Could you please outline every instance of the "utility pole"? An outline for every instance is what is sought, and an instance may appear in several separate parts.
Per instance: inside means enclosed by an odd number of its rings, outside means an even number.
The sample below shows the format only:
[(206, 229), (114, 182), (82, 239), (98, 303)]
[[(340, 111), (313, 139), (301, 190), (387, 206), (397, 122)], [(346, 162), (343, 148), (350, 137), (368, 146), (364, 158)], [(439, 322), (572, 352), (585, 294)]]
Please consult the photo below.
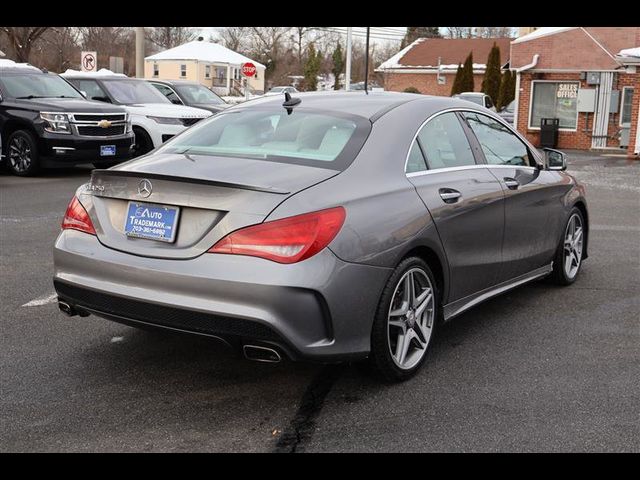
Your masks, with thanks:
[(347, 37), (346, 56), (346, 60), (345, 83), (345, 90), (348, 91), (350, 90), (351, 76), (351, 61), (352, 39), (352, 27), (347, 27)]
[(366, 27), (366, 40), (365, 63), (365, 74), (364, 85), (365, 93), (368, 94), (368, 80), (369, 58), (369, 43), (370, 27)]
[(145, 36), (144, 27), (136, 27), (135, 41), (136, 61), (136, 69), (135, 73), (137, 78), (144, 78), (144, 54)]

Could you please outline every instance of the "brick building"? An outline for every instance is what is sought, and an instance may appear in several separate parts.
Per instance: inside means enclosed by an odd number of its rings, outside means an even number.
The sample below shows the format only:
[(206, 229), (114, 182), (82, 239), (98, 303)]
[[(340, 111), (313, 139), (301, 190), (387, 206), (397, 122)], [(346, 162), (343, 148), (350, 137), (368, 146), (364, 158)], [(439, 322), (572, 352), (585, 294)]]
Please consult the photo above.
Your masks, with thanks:
[(502, 65), (508, 64), (508, 60), (511, 38), (483, 38), (461, 39), (420, 38), (380, 65), (376, 70), (382, 77), (385, 90), (392, 91), (402, 91), (410, 86), (418, 89), (420, 93), (443, 96), (449, 96), (458, 65), (464, 62), (469, 53), (473, 53), (474, 82), (475, 92), (480, 90), (486, 67), (486, 62), (494, 41), (500, 48)]
[(558, 148), (575, 149), (613, 149), (626, 151), (633, 158), (640, 150), (640, 133), (638, 127), (640, 88), (640, 45), (640, 27), (543, 27), (511, 42), (510, 68), (517, 72), (516, 95), (517, 108), (514, 124), (535, 145), (540, 145), (540, 123), (542, 118), (559, 118)]

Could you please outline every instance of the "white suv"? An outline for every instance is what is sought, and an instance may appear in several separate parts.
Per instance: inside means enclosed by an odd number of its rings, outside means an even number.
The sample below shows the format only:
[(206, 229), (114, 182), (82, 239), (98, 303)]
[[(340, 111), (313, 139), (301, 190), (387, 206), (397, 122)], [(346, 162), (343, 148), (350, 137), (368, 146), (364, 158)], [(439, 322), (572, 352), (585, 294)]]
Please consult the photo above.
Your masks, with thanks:
[(212, 115), (210, 111), (186, 106), (176, 105), (171, 102), (154, 87), (144, 80), (132, 78), (103, 69), (98, 72), (91, 73), (68, 70), (61, 75), (89, 99), (107, 102), (122, 106), (129, 112), (136, 139), (135, 144), (134, 156), (142, 155), (157, 147), (175, 135), (201, 120)]

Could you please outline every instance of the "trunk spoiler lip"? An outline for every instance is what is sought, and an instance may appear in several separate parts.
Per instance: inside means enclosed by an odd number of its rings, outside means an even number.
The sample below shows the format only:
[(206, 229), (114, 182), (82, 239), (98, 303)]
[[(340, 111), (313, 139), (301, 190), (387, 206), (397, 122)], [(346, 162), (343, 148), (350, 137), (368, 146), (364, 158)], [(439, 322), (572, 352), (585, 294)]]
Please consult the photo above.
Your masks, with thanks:
[(146, 178), (159, 180), (215, 186), (248, 190), (282, 195), (286, 195), (292, 193), (289, 191), (270, 186), (262, 186), (244, 183), (238, 183), (216, 180), (210, 180), (198, 178), (153, 173), (149, 172), (119, 170), (93, 169), (91, 176), (91, 183), (94, 183), (94, 178), (105, 177), (136, 177), (142, 179)]

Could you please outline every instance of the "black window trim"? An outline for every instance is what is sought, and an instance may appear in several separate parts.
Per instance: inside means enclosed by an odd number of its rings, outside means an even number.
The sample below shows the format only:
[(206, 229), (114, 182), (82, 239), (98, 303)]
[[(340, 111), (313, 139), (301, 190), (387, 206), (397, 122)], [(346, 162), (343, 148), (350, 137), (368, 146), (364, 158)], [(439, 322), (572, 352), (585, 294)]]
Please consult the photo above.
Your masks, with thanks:
[[(492, 116), (482, 112), (469, 110), (458, 111), (458, 115), (465, 129), (472, 138), (471, 142), (475, 145), (474, 149), (480, 159), (482, 164), (491, 168), (495, 167), (500, 168), (506, 167), (511, 168), (527, 168), (539, 170), (541, 166), (529, 145), (523, 140), (517, 132), (504, 122), (499, 120)], [(536, 164), (535, 166), (525, 165), (490, 164), (487, 160), (481, 145), (475, 133), (469, 124), (467, 119), (464, 114), (467, 113), (472, 113), (489, 118), (499, 123), (507, 128), (525, 147), (530, 158)]]

